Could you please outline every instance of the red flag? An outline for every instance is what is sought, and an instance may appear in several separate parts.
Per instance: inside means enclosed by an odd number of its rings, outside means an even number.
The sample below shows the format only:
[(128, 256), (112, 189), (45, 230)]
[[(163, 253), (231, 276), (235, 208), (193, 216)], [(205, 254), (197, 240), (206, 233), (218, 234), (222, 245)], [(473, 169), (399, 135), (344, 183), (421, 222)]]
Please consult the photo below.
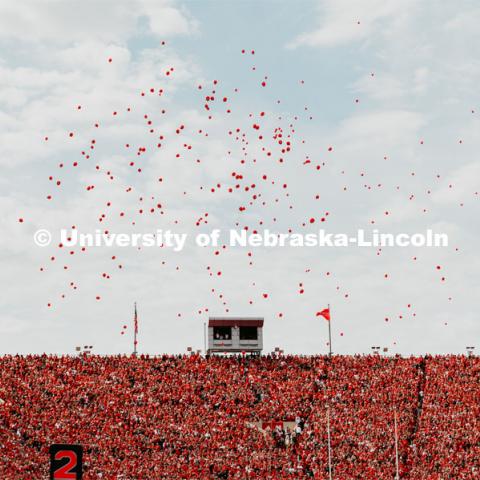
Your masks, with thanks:
[(328, 321), (330, 321), (330, 311), (328, 307), (327, 309), (323, 309), (323, 310), (316, 313), (316, 316), (322, 316)]

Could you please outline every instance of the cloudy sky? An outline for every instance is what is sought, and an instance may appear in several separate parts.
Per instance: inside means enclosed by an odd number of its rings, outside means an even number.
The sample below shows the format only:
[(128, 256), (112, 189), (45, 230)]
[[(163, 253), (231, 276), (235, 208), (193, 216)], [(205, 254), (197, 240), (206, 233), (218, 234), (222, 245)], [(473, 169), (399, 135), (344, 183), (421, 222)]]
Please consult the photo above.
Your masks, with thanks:
[[(479, 295), (478, 215), (479, 161), (480, 8), (472, 1), (453, 2), (394, 0), (252, 1), (29, 1), (0, 4), (0, 197), (1, 268), (0, 353), (73, 353), (76, 345), (93, 345), (97, 353), (131, 352), (133, 303), (138, 302), (140, 352), (179, 352), (203, 346), (203, 324), (210, 315), (265, 316), (265, 350), (278, 346), (290, 353), (326, 353), (327, 323), (314, 315), (330, 303), (332, 310), (333, 350), (337, 353), (367, 353), (374, 344), (396, 353), (459, 353), (480, 340), (477, 307)], [(201, 232), (247, 228), (252, 231), (354, 233), (358, 228), (410, 234), (430, 229), (450, 235), (448, 248), (198, 248), (190, 241), (180, 253), (167, 248), (59, 247), (58, 231), (74, 226), (79, 232), (142, 233), (168, 230), (193, 236)], [(53, 232), (50, 247), (36, 247), (32, 235), (41, 228)]]

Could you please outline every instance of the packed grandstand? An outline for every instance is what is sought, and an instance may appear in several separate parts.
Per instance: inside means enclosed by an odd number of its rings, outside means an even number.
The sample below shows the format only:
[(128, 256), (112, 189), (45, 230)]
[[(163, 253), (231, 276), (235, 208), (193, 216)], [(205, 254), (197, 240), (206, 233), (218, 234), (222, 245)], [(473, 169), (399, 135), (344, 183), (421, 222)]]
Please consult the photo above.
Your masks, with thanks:
[(203, 357), (198, 355), (149, 357), (103, 356), (58, 357), (56, 356), (0, 356), (0, 480), (48, 479), (48, 447), (55, 442), (76, 443), (84, 446), (84, 479), (150, 480), (163, 479), (328, 479), (327, 411), (330, 425), (333, 478), (341, 480), (358, 479), (394, 479), (396, 470), (394, 412), (397, 416), (399, 473), (401, 479), (422, 480), (472, 480), (480, 476), (480, 358), (473, 356), (398, 357), (366, 356), (317, 356)]

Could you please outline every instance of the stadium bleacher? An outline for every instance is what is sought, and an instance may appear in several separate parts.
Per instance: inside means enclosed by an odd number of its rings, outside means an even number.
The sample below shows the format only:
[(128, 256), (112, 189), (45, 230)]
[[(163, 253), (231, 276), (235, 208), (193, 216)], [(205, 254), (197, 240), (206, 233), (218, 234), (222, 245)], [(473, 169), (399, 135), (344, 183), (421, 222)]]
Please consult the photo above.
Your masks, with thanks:
[(56, 356), (0, 356), (0, 478), (4, 480), (42, 479), (48, 477), (48, 448), (53, 442), (78, 443), (84, 445), (84, 479), (146, 480), (165, 479), (328, 479), (327, 413), (330, 426), (334, 479), (395, 479), (394, 413), (398, 420), (399, 473), (401, 479), (422, 480), (471, 479), (480, 478), (480, 363), (479, 357), (451, 356), (424, 357), (340, 356), (320, 356), (202, 357), (197, 355), (152, 357), (100, 356), (57, 357)]

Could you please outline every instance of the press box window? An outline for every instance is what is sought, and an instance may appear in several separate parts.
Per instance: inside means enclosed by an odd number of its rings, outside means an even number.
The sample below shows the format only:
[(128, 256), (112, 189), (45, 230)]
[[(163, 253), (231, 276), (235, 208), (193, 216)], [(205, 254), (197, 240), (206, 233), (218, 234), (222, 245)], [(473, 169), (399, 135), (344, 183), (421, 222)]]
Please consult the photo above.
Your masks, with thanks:
[(217, 340), (230, 340), (231, 338), (231, 327), (214, 327), (213, 329), (214, 339)]
[(258, 340), (258, 332), (257, 327), (240, 327), (240, 340)]

